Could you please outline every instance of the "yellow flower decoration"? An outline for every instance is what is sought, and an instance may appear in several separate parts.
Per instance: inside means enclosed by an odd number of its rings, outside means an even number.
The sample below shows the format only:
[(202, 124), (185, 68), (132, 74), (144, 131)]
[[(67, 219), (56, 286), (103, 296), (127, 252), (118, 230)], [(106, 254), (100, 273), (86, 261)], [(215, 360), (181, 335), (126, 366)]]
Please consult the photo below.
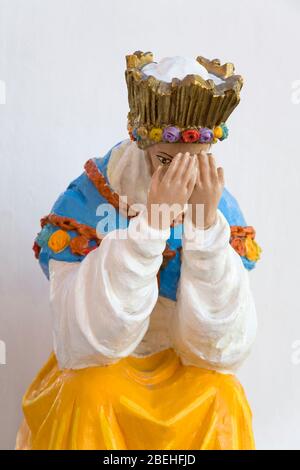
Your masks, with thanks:
[(149, 134), (150, 141), (151, 140), (158, 142), (162, 140), (162, 138), (163, 130), (160, 128), (152, 128), (152, 129)]
[(215, 126), (213, 133), (214, 133), (214, 137), (217, 139), (221, 138), (223, 135), (223, 130), (221, 126), (217, 126), (216, 128)]
[(71, 238), (69, 234), (66, 231), (62, 230), (58, 230), (52, 234), (48, 241), (48, 245), (51, 250), (56, 253), (58, 253), (64, 250), (70, 243)]
[(260, 259), (260, 255), (262, 251), (261, 247), (258, 245), (256, 241), (249, 237), (246, 237), (245, 239), (246, 257), (251, 261), (255, 261), (255, 262)]

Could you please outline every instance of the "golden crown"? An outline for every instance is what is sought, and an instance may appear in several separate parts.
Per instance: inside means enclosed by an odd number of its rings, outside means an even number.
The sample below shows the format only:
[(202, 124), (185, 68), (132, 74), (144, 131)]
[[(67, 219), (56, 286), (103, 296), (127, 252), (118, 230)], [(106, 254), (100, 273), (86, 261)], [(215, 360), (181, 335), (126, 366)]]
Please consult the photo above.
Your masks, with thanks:
[(162, 141), (171, 142), (213, 142), (227, 138), (228, 130), (225, 122), (240, 101), (240, 91), (243, 85), (243, 77), (234, 74), (234, 65), (230, 63), (221, 64), (217, 58), (211, 61), (201, 56), (196, 57), (197, 62), (204, 67), (210, 75), (218, 78), (221, 83), (215, 84), (213, 79), (203, 79), (200, 75), (192, 74), (186, 75), (183, 79), (173, 78), (171, 82), (159, 80), (151, 75), (146, 75), (143, 71), (143, 67), (153, 61), (153, 53), (138, 51), (126, 56), (127, 67), (125, 72), (125, 76), (128, 89), (128, 100), (130, 110), (128, 114), (128, 129), (131, 139), (136, 141), (139, 148), (144, 148), (156, 142)]

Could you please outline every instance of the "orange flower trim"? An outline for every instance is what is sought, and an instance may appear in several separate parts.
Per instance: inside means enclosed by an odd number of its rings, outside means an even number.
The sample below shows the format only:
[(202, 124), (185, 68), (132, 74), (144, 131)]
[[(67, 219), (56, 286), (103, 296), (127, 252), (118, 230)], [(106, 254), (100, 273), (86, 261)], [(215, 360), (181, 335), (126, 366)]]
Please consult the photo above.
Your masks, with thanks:
[[(85, 163), (84, 167), (87, 175), (90, 180), (94, 185), (98, 191), (114, 208), (118, 210), (120, 206), (120, 202), (119, 195), (111, 189), (107, 183), (105, 178), (98, 168), (95, 162), (91, 159)], [(127, 204), (127, 217), (130, 219), (138, 214), (129, 215), (129, 207)]]
[(230, 244), (240, 256), (245, 257), (249, 260), (255, 262), (259, 260), (261, 252), (262, 251), (260, 247), (254, 239), (256, 234), (254, 228), (251, 226), (244, 226), (246, 227), (238, 226), (231, 226), (231, 233)]
[(257, 242), (249, 237), (246, 237), (245, 242), (246, 253), (246, 257), (251, 261), (253, 261), (255, 262), (260, 259), (261, 251), (262, 251), (260, 246), (256, 243)]
[(81, 235), (80, 235), (73, 238), (70, 243), (70, 248), (73, 254), (83, 255), (86, 254), (89, 247), (89, 240), (85, 237)]
[[(92, 227), (79, 223), (74, 219), (54, 214), (47, 215), (41, 219), (41, 225), (42, 229), (48, 223), (60, 228), (63, 231), (69, 230), (76, 231), (79, 235), (70, 240), (69, 244), (71, 252), (78, 255), (84, 256), (99, 246), (102, 240), (98, 238), (96, 230)], [(169, 248), (168, 243), (163, 253), (164, 264), (176, 255), (176, 251)], [(33, 249), (37, 259), (39, 257), (40, 247), (39, 248), (35, 242)], [(93, 246), (89, 246), (89, 241), (93, 241), (97, 244)]]
[(244, 239), (237, 237), (231, 239), (231, 245), (240, 256), (244, 256), (246, 255), (246, 251)]
[[(66, 230), (72, 230), (77, 232), (78, 236), (69, 239), (69, 243), (62, 248), (62, 244), (60, 251), (70, 245), (70, 249), (73, 254), (84, 256), (94, 249), (99, 245), (101, 241), (98, 237), (95, 228), (79, 223), (74, 219), (54, 214), (51, 214), (41, 219), (41, 225), (42, 229), (48, 223), (60, 228), (61, 230), (53, 233), (49, 240), (48, 245), (55, 252), (59, 252), (54, 250), (51, 243), (49, 244), (51, 239), (56, 233), (61, 232), (65, 233), (67, 237), (70, 237)], [(89, 241), (95, 241), (97, 245), (93, 246), (89, 246)]]
[(48, 245), (50, 249), (56, 253), (60, 253), (62, 251), (68, 246), (69, 246), (71, 238), (69, 234), (65, 231), (60, 229), (56, 231), (50, 236), (50, 237), (48, 241)]
[(255, 237), (255, 229), (251, 226), (244, 226), (246, 227), (238, 226), (231, 226), (231, 236), (234, 237), (242, 237), (250, 236), (253, 240)]
[(163, 253), (163, 257), (162, 268), (165, 268), (170, 260), (176, 256), (176, 252), (178, 251), (170, 249), (171, 248), (167, 245)]

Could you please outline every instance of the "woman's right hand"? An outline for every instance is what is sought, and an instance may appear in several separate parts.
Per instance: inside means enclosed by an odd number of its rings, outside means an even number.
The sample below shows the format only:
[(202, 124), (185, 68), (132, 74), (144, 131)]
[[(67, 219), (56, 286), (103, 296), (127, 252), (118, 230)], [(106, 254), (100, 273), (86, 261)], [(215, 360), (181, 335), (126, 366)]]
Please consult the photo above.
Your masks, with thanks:
[(194, 155), (178, 153), (172, 160), (166, 171), (163, 172), (164, 167), (160, 166), (153, 174), (148, 195), (147, 209), (148, 213), (148, 224), (154, 228), (163, 230), (169, 228), (178, 215), (184, 210), (184, 206), (188, 201), (194, 188), (196, 181), (198, 169), (197, 157)]

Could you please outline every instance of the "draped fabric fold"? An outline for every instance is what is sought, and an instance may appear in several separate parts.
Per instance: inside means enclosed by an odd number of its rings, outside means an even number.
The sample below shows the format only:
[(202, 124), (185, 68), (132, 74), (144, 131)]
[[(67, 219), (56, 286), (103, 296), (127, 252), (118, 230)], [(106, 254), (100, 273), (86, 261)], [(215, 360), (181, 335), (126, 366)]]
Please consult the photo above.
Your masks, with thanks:
[(18, 432), (16, 449), (74, 449), (115, 450), (135, 449), (160, 450), (182, 449), (186, 450), (223, 449), (254, 449), (251, 412), (242, 387), (233, 375), (183, 365), (173, 349), (171, 348), (143, 358), (130, 356), (110, 365), (76, 370), (67, 369), (58, 370), (56, 356), (52, 354), (23, 397), (23, 409), (25, 418)]

